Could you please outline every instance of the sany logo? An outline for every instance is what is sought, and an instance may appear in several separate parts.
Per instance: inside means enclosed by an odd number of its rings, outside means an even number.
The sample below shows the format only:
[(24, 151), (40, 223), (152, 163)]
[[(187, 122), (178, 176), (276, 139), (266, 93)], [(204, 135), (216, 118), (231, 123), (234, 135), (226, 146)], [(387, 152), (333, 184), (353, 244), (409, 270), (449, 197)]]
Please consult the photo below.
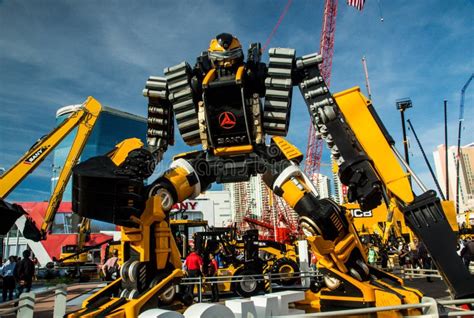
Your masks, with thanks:
[(369, 211), (363, 211), (359, 209), (352, 209), (351, 212), (352, 216), (356, 218), (368, 218), (373, 216), (373, 214), (371, 210)]
[(44, 146), (37, 150), (37, 151), (24, 161), (25, 164), (31, 164), (39, 158), (48, 147), (46, 146)]
[(231, 129), (235, 126), (236, 122), (236, 118), (234, 114), (232, 112), (224, 111), (226, 112), (222, 112), (219, 116), (218, 119), (220, 127), (224, 128), (225, 129)]
[(186, 202), (177, 203), (172, 206), (172, 210), (180, 210), (184, 211), (191, 210), (196, 210), (196, 209), (198, 202), (196, 201), (184, 201)]

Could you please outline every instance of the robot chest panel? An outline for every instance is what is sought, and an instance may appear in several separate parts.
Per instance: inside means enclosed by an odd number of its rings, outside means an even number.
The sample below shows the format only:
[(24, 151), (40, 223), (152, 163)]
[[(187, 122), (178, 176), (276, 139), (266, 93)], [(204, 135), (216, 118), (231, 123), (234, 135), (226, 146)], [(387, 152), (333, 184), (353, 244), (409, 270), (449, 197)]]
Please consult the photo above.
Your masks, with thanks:
[(241, 85), (231, 84), (232, 85), (212, 86), (208, 87), (204, 92), (204, 98), (206, 113), (206, 119), (210, 141), (213, 147), (225, 147), (241, 145), (247, 145), (252, 143), (252, 139), (249, 117), (249, 112), (244, 93), (244, 89)]

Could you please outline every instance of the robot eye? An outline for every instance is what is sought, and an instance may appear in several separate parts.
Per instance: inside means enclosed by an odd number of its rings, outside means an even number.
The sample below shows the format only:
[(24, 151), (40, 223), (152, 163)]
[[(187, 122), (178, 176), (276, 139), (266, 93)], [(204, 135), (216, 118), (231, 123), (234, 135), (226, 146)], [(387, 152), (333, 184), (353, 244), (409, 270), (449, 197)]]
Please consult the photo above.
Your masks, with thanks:
[(232, 43), (233, 37), (231, 34), (227, 33), (222, 33), (216, 36), (216, 40), (218, 41), (219, 45), (223, 47), (224, 49), (228, 49), (231, 43)]

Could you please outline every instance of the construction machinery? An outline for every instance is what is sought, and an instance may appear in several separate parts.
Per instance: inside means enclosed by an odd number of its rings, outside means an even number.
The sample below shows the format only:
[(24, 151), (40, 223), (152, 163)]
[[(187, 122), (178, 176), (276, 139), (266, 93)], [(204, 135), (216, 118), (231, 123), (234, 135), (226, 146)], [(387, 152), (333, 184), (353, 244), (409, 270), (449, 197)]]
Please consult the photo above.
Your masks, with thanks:
[[(454, 236), (446, 220), (440, 203), (432, 190), (415, 197), (397, 158), (392, 142), (370, 103), (356, 88), (333, 96), (326, 85), (319, 69), (322, 58), (317, 53), (296, 58), (295, 49), (273, 48), (269, 50), (269, 65), (262, 63), (260, 44), (251, 44), (245, 61), (240, 41), (230, 34), (222, 33), (211, 41), (208, 51), (199, 56), (194, 67), (185, 62), (165, 69), (165, 78), (152, 76), (147, 81), (144, 94), (148, 99), (148, 148), (133, 149), (122, 161), (113, 161), (108, 155), (89, 159), (74, 168), (73, 189), (73, 210), (81, 216), (108, 222), (122, 226), (122, 249), (124, 260), (119, 278), (87, 299), (80, 310), (69, 316), (76, 317), (106, 315), (134, 317), (148, 308), (157, 306), (163, 300), (162, 294), (175, 289), (182, 275), (180, 255), (169, 226), (169, 212), (173, 204), (198, 195), (213, 183), (244, 181), (261, 172), (265, 183), (299, 215), (299, 225), (307, 236), (312, 250), (320, 256), (319, 269), (324, 275), (324, 285), (315, 286), (307, 295), (312, 308), (317, 309), (396, 305), (420, 302), (421, 293), (405, 287), (400, 279), (367, 265), (367, 257), (349, 213), (330, 199), (320, 199), (311, 181), (298, 167), (303, 158), (302, 153), (283, 138), (288, 132), (293, 86), (298, 86), (307, 106), (317, 136), (325, 140), (338, 167), (341, 182), (347, 186), (348, 201), (357, 201), (363, 211), (373, 209), (383, 202), (399, 206), (417, 236), (424, 242), (456, 298), (474, 295), (474, 284), (460, 261), (454, 257), (455, 249), (450, 248)], [(189, 145), (201, 144), (203, 149), (175, 156), (169, 170), (153, 182), (145, 185), (144, 180), (152, 174), (156, 163), (174, 140), (174, 116), (184, 141)], [(267, 145), (265, 135), (273, 136)]]
[(472, 278), (455, 256), (456, 236), (454, 230), (456, 225), (453, 216), (454, 207), (452, 202), (448, 201), (440, 202), (434, 191), (427, 191), (421, 182), (406, 164), (406, 166), (412, 177), (426, 193), (419, 196), (415, 196), (408, 180), (408, 176), (403, 170), (399, 162), (405, 165), (404, 161), (394, 146), (394, 142), (378, 116), (370, 101), (360, 93), (360, 89), (356, 87), (337, 94), (334, 97), (344, 119), (365, 151), (372, 160), (374, 168), (381, 179), (384, 189), (384, 200), (390, 212), (398, 209), (402, 212), (406, 223), (418, 238), (424, 243), (448, 285), (454, 297), (460, 298), (472, 295), (474, 286)]
[(90, 219), (82, 218), (79, 228), (77, 244), (75, 245), (65, 245), (61, 247), (61, 251), (60, 258), (58, 262), (66, 266), (71, 265), (82, 265), (88, 262), (88, 254), (79, 252), (85, 247), (85, 243), (89, 241), (90, 237), (90, 225), (91, 221)]
[(11, 204), (5, 201), (9, 193), (15, 189), (24, 179), (27, 175), (34, 171), (39, 165), (54, 149), (61, 141), (75, 129), (77, 129), (77, 131), (50, 198), (43, 222), (38, 229), (31, 218), (27, 217), (24, 228), (22, 232), (25, 238), (35, 241), (44, 240), (50, 231), (65, 189), (72, 173), (72, 168), (76, 165), (88, 139), (102, 110), (102, 106), (94, 98), (90, 97), (57, 127), (47, 135), (39, 139), (10, 169), (0, 176), (0, 212), (4, 219), (0, 226), (0, 234), (5, 235), (11, 228), (19, 217), (27, 214), (21, 206), (16, 204)]
[(195, 248), (203, 258), (204, 266), (205, 269), (209, 262), (209, 254), (219, 255), (224, 266), (218, 268), (218, 276), (231, 277), (235, 277), (219, 284), (219, 290), (223, 292), (233, 291), (238, 295), (242, 297), (249, 297), (268, 289), (269, 282), (265, 285), (262, 278), (264, 274), (275, 274), (273, 278), (274, 282), (283, 286), (294, 285), (298, 280), (295, 273), (299, 272), (298, 257), (294, 246), (281, 243), (270, 240), (260, 240), (258, 230), (248, 230), (242, 233), (241, 238), (237, 237), (236, 228), (214, 228), (204, 232), (196, 232)]
[(190, 236), (193, 235), (190, 230), (193, 229), (192, 233), (196, 233), (203, 230), (208, 228), (208, 222), (204, 220), (198, 220), (176, 219), (170, 219), (170, 226), (176, 242), (180, 251), (182, 259), (185, 259), (188, 254), (190, 250), (191, 243), (194, 243), (194, 238)]

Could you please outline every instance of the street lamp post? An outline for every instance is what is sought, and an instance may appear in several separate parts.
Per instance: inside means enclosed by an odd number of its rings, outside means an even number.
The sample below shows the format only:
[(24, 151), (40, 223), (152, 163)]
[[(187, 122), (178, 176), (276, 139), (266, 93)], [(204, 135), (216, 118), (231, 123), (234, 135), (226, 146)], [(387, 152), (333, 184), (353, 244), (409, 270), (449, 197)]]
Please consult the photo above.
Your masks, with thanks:
[[(409, 164), (408, 143), (406, 135), (405, 117), (404, 114), (405, 110), (412, 107), (412, 102), (410, 98), (406, 97), (407, 98), (403, 98), (396, 100), (396, 104), (397, 110), (399, 110), (401, 115), (402, 129), (403, 136), (403, 140), (405, 159), (406, 162), (409, 166)], [(411, 184), (411, 178), (409, 178), (410, 182)]]

